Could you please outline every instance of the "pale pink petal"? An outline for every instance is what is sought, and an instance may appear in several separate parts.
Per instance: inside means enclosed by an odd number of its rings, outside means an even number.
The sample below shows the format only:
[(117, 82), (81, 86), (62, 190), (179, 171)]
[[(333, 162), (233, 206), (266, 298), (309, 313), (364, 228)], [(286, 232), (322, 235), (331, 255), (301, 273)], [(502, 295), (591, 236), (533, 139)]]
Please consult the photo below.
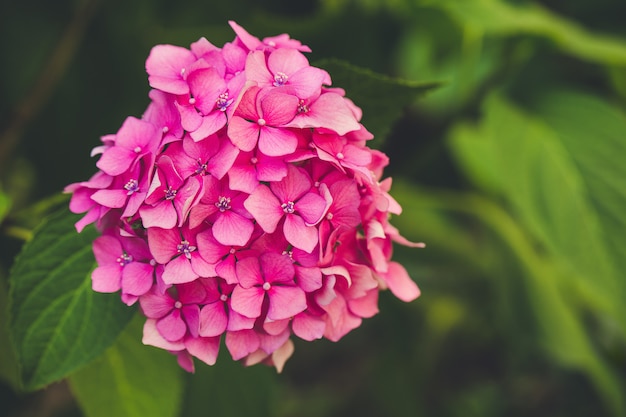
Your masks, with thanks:
[(91, 197), (92, 200), (103, 206), (113, 208), (119, 208), (123, 207), (126, 203), (128, 198), (128, 191), (121, 189), (108, 189), (106, 190), (99, 190), (94, 193)]
[(309, 63), (306, 57), (300, 52), (296, 50), (280, 48), (275, 50), (269, 55), (267, 63), (268, 68), (275, 74), (280, 72), (287, 75), (290, 75), (301, 69), (309, 66)]
[(379, 312), (378, 307), (378, 297), (379, 291), (377, 289), (369, 291), (365, 296), (359, 298), (353, 299), (348, 300), (348, 304), (350, 311), (351, 311), (358, 316), (365, 318), (369, 318), (374, 316)]
[(276, 369), (277, 373), (281, 373), (287, 360), (291, 357), (295, 349), (293, 342), (289, 338), (281, 347), (275, 350), (272, 354), (272, 361)]
[(129, 169), (132, 163), (138, 155), (133, 150), (118, 146), (113, 146), (105, 150), (96, 164), (96, 166), (108, 175), (116, 176), (122, 174)]
[(186, 82), (182, 78), (182, 70), (196, 60), (192, 52), (184, 48), (171, 45), (158, 45), (153, 47), (146, 62), (146, 70), (149, 75), (149, 82), (152, 87), (167, 92), (174, 94), (185, 94), (189, 92), (189, 88)]

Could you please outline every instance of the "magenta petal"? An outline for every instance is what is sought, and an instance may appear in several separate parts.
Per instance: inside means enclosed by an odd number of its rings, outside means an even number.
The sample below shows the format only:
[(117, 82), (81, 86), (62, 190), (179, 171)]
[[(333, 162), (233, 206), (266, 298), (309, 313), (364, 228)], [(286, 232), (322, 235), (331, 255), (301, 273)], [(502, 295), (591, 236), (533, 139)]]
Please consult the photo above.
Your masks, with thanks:
[(196, 59), (192, 52), (185, 48), (171, 45), (158, 45), (153, 47), (146, 61), (146, 70), (149, 75), (149, 82), (152, 87), (173, 94), (186, 94), (189, 90), (187, 83), (181, 78), (181, 70), (195, 61)]
[(267, 186), (261, 185), (256, 188), (252, 194), (248, 197), (244, 203), (244, 206), (266, 233), (273, 233), (284, 214), (279, 201), (269, 188)]
[(219, 353), (220, 337), (214, 337), (208, 338), (202, 337), (196, 338), (187, 338), (185, 341), (185, 347), (190, 354), (211, 366), (215, 364)]
[(383, 277), (393, 294), (401, 300), (407, 302), (413, 301), (415, 299), (420, 296), (420, 291), (414, 281), (412, 280), (403, 266), (396, 262), (390, 262), (387, 273)]
[(262, 304), (265, 296), (265, 291), (259, 287), (252, 287), (245, 289), (239, 285), (235, 287), (231, 296), (231, 308), (235, 311), (249, 318), (255, 318), (260, 316)]
[(200, 316), (199, 335), (205, 337), (213, 337), (221, 335), (226, 329), (228, 320), (223, 303), (218, 301), (204, 306), (200, 312)]
[[(286, 75), (290, 75), (306, 67), (309, 67), (309, 63), (306, 57), (300, 52), (294, 49), (286, 48), (280, 48), (272, 52), (269, 56), (267, 65), (274, 74), (281, 72)], [(291, 79), (287, 80), (291, 82)]]
[(95, 239), (93, 243), (92, 248), (96, 261), (100, 266), (114, 262), (119, 269), (117, 258), (122, 255), (123, 251), (120, 241), (115, 237), (107, 235), (103, 235)]
[(287, 241), (296, 247), (308, 253), (312, 252), (318, 242), (318, 233), (316, 228), (312, 226), (306, 226), (305, 222), (300, 216), (293, 214), (286, 216), (283, 229)]
[(290, 318), (303, 311), (307, 308), (305, 293), (298, 287), (283, 286), (275, 285), (269, 291), (269, 309), (267, 315), (268, 319), (273, 320), (280, 320)]
[(194, 141), (199, 141), (213, 134), (226, 125), (227, 119), (225, 114), (221, 111), (216, 111), (210, 113), (203, 117), (200, 126), (194, 131), (190, 133), (190, 135)]
[(249, 220), (234, 212), (229, 210), (221, 214), (214, 223), (212, 228), (214, 236), (219, 243), (230, 246), (244, 246), (249, 240), (252, 234), (254, 227), (253, 223)]
[(161, 319), (157, 320), (156, 325), (157, 329), (162, 336), (168, 341), (172, 342), (180, 340), (185, 334), (187, 330), (187, 326), (181, 316), (181, 311), (175, 308), (172, 312)]

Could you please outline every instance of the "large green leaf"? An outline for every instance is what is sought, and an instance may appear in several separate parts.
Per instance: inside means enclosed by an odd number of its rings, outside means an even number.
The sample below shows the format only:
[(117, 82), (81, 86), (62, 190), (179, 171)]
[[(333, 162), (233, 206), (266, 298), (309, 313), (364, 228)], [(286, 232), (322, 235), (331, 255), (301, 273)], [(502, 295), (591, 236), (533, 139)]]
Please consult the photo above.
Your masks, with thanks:
[(625, 300), (626, 270), (626, 218), (623, 213), (626, 206), (626, 131), (626, 115), (621, 111), (595, 96), (567, 91), (552, 91), (538, 95), (534, 108), (557, 134), (574, 162), (586, 187), (587, 196), (598, 215), (602, 236), (606, 243), (605, 249), (618, 272), (616, 279), (623, 284), (621, 288), (621, 299)]
[(10, 277), (10, 330), (18, 358), (22, 386), (28, 390), (34, 390), (62, 378), (99, 355), (112, 343), (131, 318), (134, 310), (124, 305), (117, 294), (103, 294), (92, 291), (90, 274), (95, 265), (91, 244), (97, 233), (93, 227), (88, 228), (79, 235), (73, 226), (79, 217), (64, 209), (48, 218), (35, 232), (32, 240), (25, 244), (12, 269)]
[(525, 2), (517, 4), (500, 0), (438, 0), (421, 2), (426, 5), (443, 9), (464, 25), (469, 24), (481, 29), (488, 33), (505, 36), (509, 35), (528, 34), (548, 38), (564, 51), (568, 53), (583, 59), (601, 63), (622, 66), (626, 66), (626, 42), (622, 39), (606, 35), (593, 34), (578, 24), (555, 14), (535, 3)]
[[(454, 130), (451, 139), (452, 150), (461, 164), (479, 186), (504, 199), (517, 224), (507, 221), (497, 222), (497, 210), (488, 216), (486, 208), (474, 210), (501, 230), (508, 229), (503, 235), (527, 269), (526, 280), (530, 301), (543, 334), (546, 349), (563, 363), (586, 371), (615, 410), (623, 410), (624, 404), (619, 391), (619, 384), (600, 355), (589, 342), (573, 293), (581, 295), (595, 311), (607, 315), (620, 324), (622, 335), (626, 334), (626, 315), (623, 300), (626, 295), (626, 282), (612, 260), (610, 235), (617, 234), (624, 235), (623, 224), (614, 224), (615, 230), (604, 230), (605, 217), (594, 197), (600, 189), (607, 192), (615, 182), (608, 177), (594, 185), (587, 177), (598, 177), (589, 171), (608, 169), (614, 175), (619, 175), (620, 146), (610, 144), (611, 140), (604, 140), (598, 145), (598, 136), (588, 130), (579, 132), (577, 140), (584, 143), (574, 147), (575, 139), (564, 140), (559, 127), (527, 114), (500, 97), (492, 96), (484, 107), (485, 118), (478, 127), (463, 125)], [(584, 115), (571, 112), (562, 121), (574, 124), (573, 130), (597, 122)], [(590, 151), (583, 147), (588, 143), (611, 150), (598, 159), (578, 154)], [(613, 125), (602, 126), (612, 136), (624, 131), (613, 119)], [(607, 207), (613, 207), (622, 197), (610, 199)], [(587, 160), (586, 169), (576, 160)], [(605, 160), (606, 167), (595, 166)], [(477, 148), (485, 157), (478, 157)]]
[(11, 202), (9, 198), (3, 191), (1, 187), (0, 188), (0, 223), (1, 223), (9, 212), (10, 206), (11, 206)]
[[(164, 350), (142, 345), (142, 326), (145, 318), (138, 314), (117, 340), (115, 344), (107, 349), (104, 354), (69, 378), (70, 386), (80, 406), (87, 417), (142, 417), (146, 416), (157, 417), (176, 417), (179, 413), (183, 389), (181, 370), (174, 356)], [(202, 397), (208, 404), (211, 400), (211, 394), (207, 389)]]
[(314, 63), (329, 72), (333, 82), (333, 86), (345, 89), (347, 97), (363, 110), (362, 122), (367, 129), (374, 134), (373, 147), (379, 147), (386, 137), (395, 121), (401, 117), (405, 108), (415, 102), (417, 98), (438, 87), (441, 83), (433, 82), (417, 82), (391, 78), (364, 68), (360, 68), (339, 60), (331, 59)]

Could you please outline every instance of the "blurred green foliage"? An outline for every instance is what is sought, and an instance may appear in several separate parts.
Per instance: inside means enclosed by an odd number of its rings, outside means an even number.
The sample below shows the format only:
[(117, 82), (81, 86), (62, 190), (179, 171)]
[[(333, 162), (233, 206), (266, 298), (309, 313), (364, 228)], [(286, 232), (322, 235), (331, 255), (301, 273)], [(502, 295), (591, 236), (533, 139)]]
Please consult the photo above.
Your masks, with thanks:
[[(296, 352), (281, 375), (264, 366), (247, 369), (231, 362), (224, 350), (215, 367), (199, 366), (196, 375), (185, 375), (180, 415), (339, 416), (619, 416), (626, 415), (626, 219), (626, 116), (626, 3), (610, 0), (509, 0), (358, 0), (199, 2), (73, 0), (50, 2), (28, 0), (0, 2), (0, 49), (5, 64), (0, 67), (0, 297), (0, 402), (8, 416), (99, 415), (83, 399), (99, 386), (88, 384), (90, 370), (127, 385), (151, 383), (124, 378), (117, 354), (124, 349), (137, 352), (124, 335), (102, 358), (70, 377), (78, 402), (66, 396), (55, 402), (50, 397), (68, 388), (24, 394), (15, 388), (15, 367), (8, 342), (6, 296), (8, 271), (25, 240), (47, 211), (57, 204), (64, 185), (88, 178), (96, 169), (89, 153), (102, 135), (116, 131), (126, 115), (140, 115), (149, 101), (144, 62), (153, 44), (168, 43), (186, 46), (203, 35), (217, 45), (233, 39), (226, 20), (233, 19), (260, 38), (286, 32), (314, 49), (309, 60), (322, 63), (337, 58), (366, 69), (406, 80), (407, 88), (442, 82), (442, 86), (413, 102), (392, 87), (374, 91), (399, 121), (383, 130), (375, 143), (392, 158), (386, 174), (394, 177), (392, 192), (405, 209), (393, 222), (407, 238), (428, 243), (426, 250), (396, 248), (395, 259), (405, 265), (422, 290), (421, 299), (406, 305), (386, 293), (381, 296), (379, 314), (337, 343), (296, 341)], [(144, 404), (119, 408), (129, 416), (141, 414)], [(119, 387), (117, 400), (128, 398), (128, 392)], [(177, 411), (160, 407), (163, 416)], [(115, 401), (104, 395), (93, 401)]]

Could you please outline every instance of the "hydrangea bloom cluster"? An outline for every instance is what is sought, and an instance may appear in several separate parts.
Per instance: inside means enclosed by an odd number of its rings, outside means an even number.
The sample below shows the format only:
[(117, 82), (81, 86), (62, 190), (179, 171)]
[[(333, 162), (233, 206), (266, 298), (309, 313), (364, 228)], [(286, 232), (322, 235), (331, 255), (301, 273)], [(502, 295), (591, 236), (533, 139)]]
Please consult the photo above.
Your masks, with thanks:
[(94, 149), (99, 170), (90, 180), (69, 185), (65, 191), (73, 194), (69, 208), (76, 213), (86, 213), (76, 225), (78, 231), (93, 222), (101, 233), (92, 246), (98, 266), (91, 275), (95, 292), (121, 292), (121, 300), (129, 306), (138, 302), (145, 319), (143, 342), (176, 353), (180, 366), (193, 372), (193, 357), (214, 365), (222, 338), (231, 356), (247, 365), (263, 362), (280, 370), (293, 351), (292, 335), (310, 341), (324, 337), (336, 341), (376, 313), (379, 290), (388, 288), (400, 299), (408, 302), (419, 296), (419, 289), (401, 265), (391, 260), (393, 242), (411, 246), (423, 246), (406, 241), (388, 221), (390, 214), (400, 214), (401, 208), (389, 194), (391, 179), (381, 179), (389, 158), (365, 145), (372, 136), (360, 122), (361, 110), (347, 98), (341, 88), (330, 88), (331, 76), (322, 69), (311, 66), (303, 53), (311, 50), (285, 34), (260, 40), (230, 21), (236, 38), (219, 49), (203, 37), (187, 48), (169, 45), (154, 46), (146, 62), (151, 100), (142, 118), (128, 117), (116, 133), (102, 137), (102, 145)]

